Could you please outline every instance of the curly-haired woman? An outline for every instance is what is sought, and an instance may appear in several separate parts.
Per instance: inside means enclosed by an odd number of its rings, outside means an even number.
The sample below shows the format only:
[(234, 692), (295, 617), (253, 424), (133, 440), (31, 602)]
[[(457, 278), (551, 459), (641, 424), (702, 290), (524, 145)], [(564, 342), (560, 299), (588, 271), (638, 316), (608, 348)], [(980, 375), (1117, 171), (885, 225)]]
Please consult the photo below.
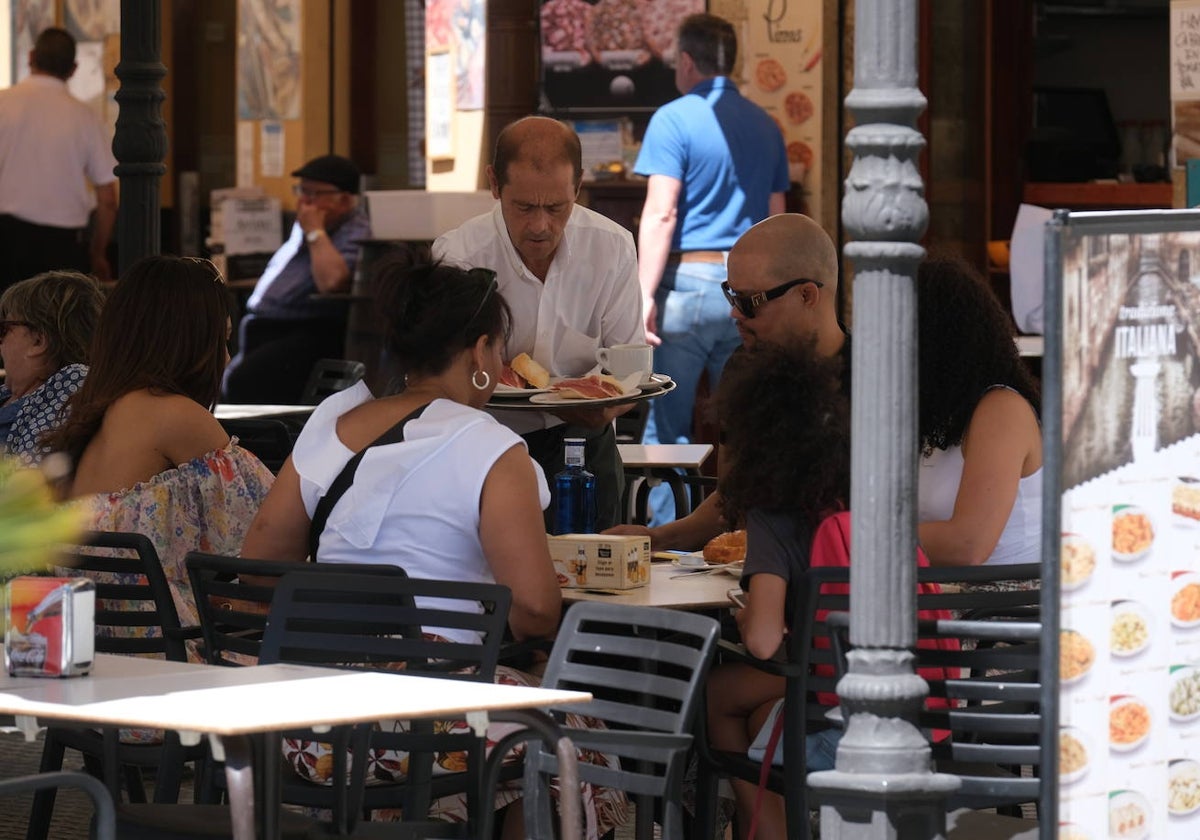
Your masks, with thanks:
[[(814, 538), (822, 519), (848, 506), (850, 473), (849, 406), (842, 385), (842, 358), (821, 359), (810, 345), (786, 347), (763, 344), (734, 356), (726, 367), (717, 395), (718, 414), (725, 419), (724, 455), (731, 462), (721, 480), (722, 512), (727, 521), (745, 523), (748, 550), (741, 580), (746, 606), (735, 615), (745, 649), (755, 658), (770, 659), (779, 651), (786, 635), (791, 599), (797, 597), (796, 585), (809, 567)], [(715, 749), (745, 753), (784, 692), (784, 679), (743, 663), (726, 663), (713, 668), (707, 685), (709, 738)], [(833, 728), (807, 735), (806, 757), (809, 770), (832, 769), (839, 730)], [(786, 835), (783, 800), (767, 792), (758, 808), (761, 837)], [(754, 809), (755, 785), (734, 779), (741, 836), (745, 836)]]
[(930, 259), (920, 264), (917, 279), (919, 342), (919, 430), (922, 459), (920, 465), (918, 511), (920, 544), (933, 565), (969, 565), (1038, 562), (1041, 535), (1042, 451), (1038, 388), (1018, 355), (1009, 318), (986, 283), (970, 266), (958, 260)]

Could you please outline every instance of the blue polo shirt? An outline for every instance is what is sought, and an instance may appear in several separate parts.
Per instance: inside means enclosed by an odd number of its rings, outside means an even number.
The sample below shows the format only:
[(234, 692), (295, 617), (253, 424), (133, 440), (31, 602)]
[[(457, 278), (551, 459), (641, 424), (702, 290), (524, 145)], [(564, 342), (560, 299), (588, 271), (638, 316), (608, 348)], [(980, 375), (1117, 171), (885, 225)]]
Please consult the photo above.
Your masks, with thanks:
[[(327, 303), (312, 300), (317, 291), (313, 275), (311, 256), (300, 223), (294, 223), (290, 237), (273, 255), (247, 303), (248, 311), (260, 317), (283, 320), (289, 320), (330, 317), (334, 315)], [(332, 243), (341, 254), (353, 276), (359, 253), (359, 241), (370, 237), (370, 222), (362, 208), (356, 208), (339, 226), (328, 234)]]
[(691, 91), (659, 109), (650, 120), (634, 170), (640, 175), (665, 175), (681, 181), (676, 229), (671, 244), (672, 250), (728, 250), (745, 230), (768, 216), (769, 195), (789, 189), (786, 149), (778, 126), (763, 109), (743, 97), (729, 77), (719, 76), (696, 85)]

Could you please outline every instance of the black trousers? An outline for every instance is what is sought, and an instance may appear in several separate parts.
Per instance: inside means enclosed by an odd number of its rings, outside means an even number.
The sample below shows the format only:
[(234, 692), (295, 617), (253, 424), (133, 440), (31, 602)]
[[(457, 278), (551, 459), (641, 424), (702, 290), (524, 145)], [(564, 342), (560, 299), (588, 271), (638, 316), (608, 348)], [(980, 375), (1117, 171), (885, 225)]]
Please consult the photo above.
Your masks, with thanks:
[[(565, 468), (564, 439), (568, 437), (585, 438), (585, 468), (596, 476), (597, 526), (598, 531), (620, 524), (623, 520), (621, 505), (625, 482), (623, 463), (618, 452), (614, 431), (611, 424), (598, 429), (590, 429), (566, 425), (536, 431), (523, 435), (532, 458), (542, 467), (552, 492), (554, 488), (554, 475)], [(554, 525), (554, 500), (544, 513), (546, 528), (549, 533)]]
[(239, 326), (239, 351), (225, 371), (222, 401), (231, 403), (299, 404), (305, 387), (315, 363), (322, 358), (343, 358), (346, 322), (332, 319), (276, 320), (246, 315)]
[(15, 283), (46, 271), (66, 269), (90, 272), (90, 267), (84, 229), (63, 228), (34, 224), (6, 214), (0, 214), (0, 292)]

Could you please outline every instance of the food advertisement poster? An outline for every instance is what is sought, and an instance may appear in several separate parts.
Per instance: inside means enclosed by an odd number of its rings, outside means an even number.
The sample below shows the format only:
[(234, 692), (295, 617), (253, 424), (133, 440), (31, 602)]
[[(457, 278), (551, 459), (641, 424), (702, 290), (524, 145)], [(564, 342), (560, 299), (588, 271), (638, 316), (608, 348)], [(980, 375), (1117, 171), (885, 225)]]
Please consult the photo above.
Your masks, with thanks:
[(540, 9), (540, 37), (542, 64), (542, 109), (553, 112), (626, 112), (653, 110), (677, 97), (674, 74), (676, 30), (686, 16), (705, 10), (704, 0), (543, 0)]
[(1061, 264), (1046, 266), (1060, 281), (1062, 430), (1060, 579), (1058, 837), (1067, 840), (1200, 838), (1200, 330), (1200, 213), (1178, 212), (1069, 216), (1050, 229), (1057, 232)]
[(463, 111), (482, 109), (484, 104), (486, 3), (482, 0), (429, 0), (426, 6), (426, 48), (428, 52), (452, 54), (455, 86), (454, 99), (450, 102), (452, 109)]
[(797, 0), (769, 0), (754, 7), (747, 18), (741, 43), (743, 51), (741, 87), (743, 94), (764, 108), (774, 119), (784, 137), (788, 157), (790, 180), (805, 187), (810, 208), (820, 207), (819, 153), (821, 146), (821, 95), (823, 75), (822, 4)]

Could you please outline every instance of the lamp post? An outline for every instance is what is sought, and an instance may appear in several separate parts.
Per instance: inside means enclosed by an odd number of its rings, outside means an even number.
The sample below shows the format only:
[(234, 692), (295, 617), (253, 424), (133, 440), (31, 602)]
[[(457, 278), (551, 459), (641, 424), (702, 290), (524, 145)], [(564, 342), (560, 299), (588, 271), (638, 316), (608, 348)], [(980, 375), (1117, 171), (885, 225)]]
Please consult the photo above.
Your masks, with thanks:
[(852, 478), (851, 651), (848, 674), (837, 686), (847, 726), (833, 771), (811, 774), (808, 779), (821, 801), (822, 836), (828, 840), (928, 840), (945, 836), (945, 796), (959, 785), (956, 777), (933, 773), (929, 743), (915, 722), (928, 688), (914, 670), (916, 562), (915, 513), (917, 449), (916, 303), (914, 277), (925, 250), (918, 244), (929, 217), (916, 160), (925, 142), (914, 123), (927, 103), (916, 85), (917, 0), (856, 0), (854, 87), (845, 102), (857, 122), (845, 141), (855, 156), (844, 187), (843, 222), (852, 239), (843, 253), (854, 269), (855, 327), (852, 366)]
[(115, 71), (121, 85), (114, 96), (120, 106), (112, 149), (117, 160), (115, 172), (120, 182), (120, 201), (117, 224), (117, 236), (119, 255), (118, 276), (123, 276), (129, 267), (140, 258), (160, 253), (160, 181), (167, 168), (164, 164), (167, 142), (165, 124), (161, 114), (161, 103), (165, 96), (160, 83), (167, 71), (161, 60), (161, 0), (121, 0), (120, 60)]

